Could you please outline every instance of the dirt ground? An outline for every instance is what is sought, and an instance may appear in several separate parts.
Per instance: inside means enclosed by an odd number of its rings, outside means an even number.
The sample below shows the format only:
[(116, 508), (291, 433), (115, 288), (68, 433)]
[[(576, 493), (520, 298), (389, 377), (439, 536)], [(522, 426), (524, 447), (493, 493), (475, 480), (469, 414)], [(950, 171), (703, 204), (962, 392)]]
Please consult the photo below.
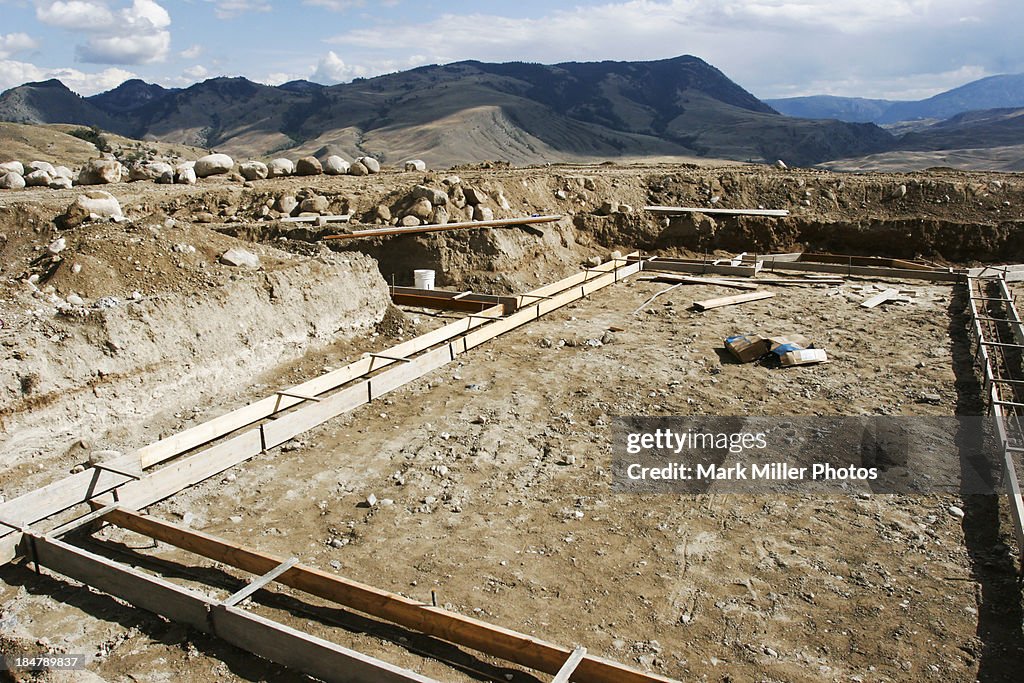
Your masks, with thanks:
[[(500, 625), (686, 681), (1013, 681), (1024, 657), (1020, 587), (1005, 503), (996, 497), (902, 496), (637, 495), (611, 493), (611, 422), (617, 415), (976, 415), (982, 408), (962, 293), (954, 286), (848, 278), (840, 288), (766, 287), (776, 298), (700, 313), (689, 310), (692, 301), (736, 292), (709, 286), (682, 286), (633, 311), (666, 285), (633, 278), (491, 341), (430, 375), (149, 509), (156, 516), (412, 597)], [(364, 267), (341, 261), (369, 254), (380, 266), (377, 285), (363, 272), (332, 293), (343, 298), (350, 287), (379, 287), (417, 264), (437, 265), (442, 283), (511, 292), (576, 271), (583, 258), (621, 246), (693, 253), (692, 224), (667, 226), (640, 214), (598, 215), (603, 197), (638, 205), (686, 200), (684, 188), (734, 189), (732, 202), (771, 206), (792, 201), (779, 188), (843, 186), (861, 202), (815, 209), (767, 231), (760, 223), (724, 222), (711, 249), (747, 235), (763, 250), (860, 242), (859, 252), (957, 262), (1024, 260), (1017, 220), (1023, 186), (1017, 176), (942, 173), (908, 177), (710, 169), (597, 168), (458, 171), (466, 183), (500, 183), (509, 202), (532, 213), (575, 201), (572, 219), (535, 234), (499, 230), (376, 241), (335, 252), (238, 219), (234, 238), (191, 220), (199, 208), (230, 207), (244, 218), (270, 195), (302, 188), (298, 180), (281, 181), (269, 190), (217, 184), (165, 191), (134, 184), (120, 189), (123, 204), (144, 207), (129, 225), (101, 228), (118, 250), (97, 250), (98, 263), (130, 263), (83, 295), (131, 295), (121, 289), (203, 300), (209, 292), (262, 287), (265, 270), (304, 271), (312, 261), (344, 274)], [(108, 681), (306, 680), (217, 641), (45, 572), (40, 577), (21, 565), (0, 568), (1, 622), (12, 643), (46, 638), (51, 649), (95, 655), (90, 671)], [(444, 322), (421, 311), (386, 316), (384, 307), (333, 337), (365, 304), (329, 322), (325, 330), (272, 355), (255, 343), (237, 361), (242, 370), (200, 393), (181, 389), (173, 410), (157, 403), (138, 413), (130, 428), (112, 416), (89, 436), (91, 446), (133, 447), (344, 363)], [(279, 590), (279, 597), (260, 596), (249, 608), (440, 680), (545, 680), (515, 668)], [(4, 336), (8, 357), (51, 346), (52, 326), (78, 325), (50, 314), (24, 315), (29, 295), (17, 282), (54, 234), (46, 220), (67, 198), (53, 192), (34, 202), (2, 194), (4, 320), (31, 321)], [(236, 574), (126, 532), (104, 529), (90, 547), (224, 597), (237, 588)], [(75, 430), (90, 421), (82, 416), (59, 423), (66, 442), (50, 450), (7, 430), (0, 489), (7, 498), (64, 474), (82, 455), (73, 449)], [(803, 334), (828, 351), (829, 364), (796, 368), (732, 363), (721, 349), (725, 336), (750, 331)], [(136, 280), (131, 244), (117, 241), (168, 217), (200, 251), (171, 277)], [(353, 179), (303, 181), (340, 194), (357, 213), (402, 195), (419, 177), (395, 173), (356, 190)], [(258, 252), (268, 265), (258, 273), (241, 274), (214, 263), (219, 251), (236, 243)], [(54, 408), (7, 401), (7, 420), (44, 432)], [(911, 302), (863, 310), (859, 301), (890, 284), (913, 293)], [(913, 181), (922, 189), (911, 205), (867, 200)], [(153, 388), (138, 368), (131, 383), (109, 380), (122, 395), (141, 396)], [(953, 206), (926, 201), (947, 182), (964, 190)], [(145, 243), (161, 254), (180, 238), (161, 227)], [(931, 235), (932, 243), (897, 244), (908, 229)], [(55, 296), (87, 289), (55, 280)], [(272, 313), (279, 304), (260, 300), (245, 304)], [(62, 380), (73, 386), (88, 374), (68, 372)], [(223, 299), (224, 317), (238, 314), (231, 299)], [(759, 181), (721, 183), (726, 173)], [(315, 290), (295, 283), (303, 298)], [(57, 401), (71, 415), (77, 404)], [(83, 337), (82, 347), (106, 341)], [(361, 505), (373, 493), (379, 505)]]

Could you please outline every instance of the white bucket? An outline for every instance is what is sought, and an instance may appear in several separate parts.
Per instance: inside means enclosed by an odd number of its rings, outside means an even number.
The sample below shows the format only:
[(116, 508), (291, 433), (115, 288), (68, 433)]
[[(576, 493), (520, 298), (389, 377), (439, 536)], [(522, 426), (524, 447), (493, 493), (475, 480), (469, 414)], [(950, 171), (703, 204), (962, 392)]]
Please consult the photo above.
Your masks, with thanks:
[(435, 270), (422, 269), (420, 270), (414, 270), (414, 282), (416, 288), (430, 290), (434, 289)]

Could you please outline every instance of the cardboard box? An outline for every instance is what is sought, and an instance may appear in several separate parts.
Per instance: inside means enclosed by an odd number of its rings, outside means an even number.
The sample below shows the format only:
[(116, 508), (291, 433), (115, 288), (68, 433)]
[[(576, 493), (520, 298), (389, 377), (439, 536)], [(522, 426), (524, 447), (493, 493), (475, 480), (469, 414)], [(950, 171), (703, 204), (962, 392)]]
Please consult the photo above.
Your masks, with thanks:
[(782, 366), (787, 367), (819, 363), (828, 362), (827, 353), (822, 349), (797, 349), (785, 353), (780, 356)]
[(768, 340), (757, 335), (749, 334), (744, 335), (738, 335), (730, 337), (725, 340), (725, 347), (734, 357), (742, 363), (747, 363), (755, 361), (769, 353), (769, 347)]
[(780, 357), (792, 351), (807, 348), (810, 344), (809, 340), (802, 335), (796, 334), (791, 335), (771, 337), (767, 339), (770, 352), (774, 353)]

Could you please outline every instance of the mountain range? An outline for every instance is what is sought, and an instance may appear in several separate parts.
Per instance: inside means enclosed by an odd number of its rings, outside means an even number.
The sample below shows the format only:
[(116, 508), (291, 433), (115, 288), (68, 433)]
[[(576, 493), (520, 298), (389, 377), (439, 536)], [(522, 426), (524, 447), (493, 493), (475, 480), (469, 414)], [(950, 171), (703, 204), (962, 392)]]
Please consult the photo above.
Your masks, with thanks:
[[(707, 158), (809, 165), (852, 157), (860, 158), (902, 149), (942, 149), (970, 138), (976, 148), (979, 134), (1004, 143), (1020, 139), (1020, 120), (1006, 107), (1024, 107), (1024, 76), (985, 79), (918, 103), (819, 97), (761, 101), (700, 58), (688, 55), (659, 61), (543, 64), (464, 62), (429, 66), (328, 87), (302, 80), (271, 87), (241, 78), (214, 78), (183, 89), (170, 89), (132, 79), (107, 92), (83, 99), (56, 80), (21, 85), (0, 94), (0, 120), (27, 123), (68, 123), (90, 126), (133, 138), (215, 149), (240, 157), (265, 158), (280, 155), (373, 155), (390, 164), (417, 157), (435, 166), (499, 159), (517, 164), (647, 157)], [(899, 137), (879, 126), (900, 116), (943, 118), (943, 123)], [(986, 109), (990, 103), (1004, 107), (997, 113), (963, 115), (964, 107)]]

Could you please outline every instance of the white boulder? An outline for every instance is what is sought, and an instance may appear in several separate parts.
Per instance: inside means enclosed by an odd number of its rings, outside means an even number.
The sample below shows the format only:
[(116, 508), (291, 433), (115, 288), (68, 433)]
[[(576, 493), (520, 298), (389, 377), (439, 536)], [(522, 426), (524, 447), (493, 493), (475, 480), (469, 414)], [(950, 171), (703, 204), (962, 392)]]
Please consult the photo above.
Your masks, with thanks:
[(268, 177), (269, 170), (266, 164), (259, 161), (248, 161), (240, 164), (239, 171), (242, 176), (247, 180), (260, 180)]
[(21, 174), (13, 172), (8, 172), (0, 174), (0, 189), (23, 189), (25, 186), (25, 181)]
[(293, 175), (295, 171), (295, 165), (290, 159), (284, 158), (275, 158), (268, 165), (268, 178), (284, 177)]
[(73, 186), (73, 181), (69, 178), (57, 175), (53, 177), (49, 184), (50, 189), (71, 189)]
[(121, 218), (123, 214), (118, 200), (108, 192), (97, 190), (84, 192), (76, 197), (74, 202), (70, 205), (63, 216), (64, 227), (74, 227), (88, 220), (107, 219), (114, 219)]
[(78, 185), (91, 185), (108, 184), (121, 182), (123, 173), (123, 167), (117, 160), (98, 159), (89, 161), (79, 172), (78, 181)]
[(28, 163), (25, 169), (26, 173), (29, 173), (33, 171), (43, 171), (52, 177), (55, 173), (54, 166), (48, 162), (42, 161), (33, 161)]
[(174, 182), (178, 184), (194, 185), (197, 180), (197, 175), (193, 166), (186, 163), (178, 166), (175, 171)]
[(234, 160), (229, 155), (217, 153), (204, 156), (196, 160), (194, 169), (197, 177), (201, 178), (205, 178), (210, 176), (228, 173), (234, 168)]
[(14, 173), (20, 176), (23, 176), (25, 172), (24, 165), (18, 161), (10, 161), (6, 162), (0, 163), (0, 176), (6, 173)]
[(426, 171), (426, 165), (424, 161), (417, 159), (409, 160), (404, 163), (405, 171), (412, 171), (421, 172)]
[(24, 177), (25, 184), (29, 187), (48, 187), (52, 179), (52, 175), (44, 170), (38, 169), (40, 170), (33, 170)]
[(260, 262), (258, 256), (244, 249), (234, 247), (225, 252), (220, 258), (221, 262), (227, 265), (238, 267), (259, 268)]
[(370, 174), (375, 174), (380, 172), (381, 168), (379, 161), (376, 158), (368, 156), (363, 156), (356, 159), (356, 161), (362, 163)]
[(324, 173), (328, 175), (343, 175), (348, 174), (351, 166), (349, 162), (336, 155), (331, 155), (324, 160), (323, 165)]

